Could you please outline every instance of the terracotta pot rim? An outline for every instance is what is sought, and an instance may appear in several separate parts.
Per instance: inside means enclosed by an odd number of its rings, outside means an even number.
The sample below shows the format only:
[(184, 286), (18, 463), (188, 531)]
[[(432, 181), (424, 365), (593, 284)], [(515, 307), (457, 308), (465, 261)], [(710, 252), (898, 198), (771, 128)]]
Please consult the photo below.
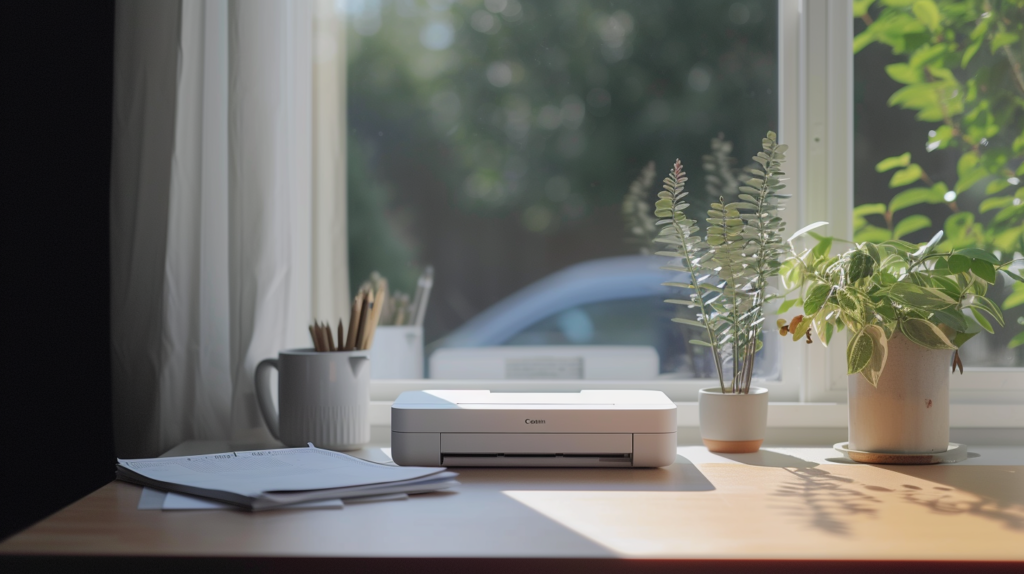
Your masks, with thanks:
[(710, 452), (731, 454), (741, 454), (757, 452), (761, 448), (764, 439), (748, 440), (718, 440), (702, 438), (702, 442)]

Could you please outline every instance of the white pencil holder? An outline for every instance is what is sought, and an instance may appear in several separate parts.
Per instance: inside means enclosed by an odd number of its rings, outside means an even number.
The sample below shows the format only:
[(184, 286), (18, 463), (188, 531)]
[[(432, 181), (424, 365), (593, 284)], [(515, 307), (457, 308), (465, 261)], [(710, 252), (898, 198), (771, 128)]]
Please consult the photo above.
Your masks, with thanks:
[(424, 362), (423, 357), (423, 326), (379, 326), (376, 331), (370, 352), (371, 362), (371, 379), (423, 379)]

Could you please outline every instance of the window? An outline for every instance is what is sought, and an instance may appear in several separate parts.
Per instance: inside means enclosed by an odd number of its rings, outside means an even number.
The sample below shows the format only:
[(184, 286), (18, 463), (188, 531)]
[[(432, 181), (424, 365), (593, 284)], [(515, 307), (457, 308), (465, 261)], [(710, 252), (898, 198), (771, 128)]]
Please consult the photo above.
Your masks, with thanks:
[[(672, 276), (658, 269), (668, 259), (639, 255), (641, 244), (627, 232), (622, 207), (626, 190), (650, 161), (656, 165), (650, 184), (651, 205), (661, 179), (678, 156), (686, 163), (693, 210), (705, 211), (712, 195), (707, 192), (702, 157), (712, 153), (712, 139), (720, 135), (732, 145), (737, 168), (750, 162), (766, 130), (778, 128), (777, 5), (773, 0), (678, 2), (674, 0), (438, 0), (434, 1), (368, 0), (347, 3), (349, 201), (351, 270), (354, 286), (376, 269), (406, 293), (414, 287), (417, 270), (430, 263), (436, 271), (424, 338), (435, 346), (543, 344), (650, 344), (658, 349), (666, 378), (707, 376), (700, 349), (689, 348), (686, 333), (668, 320), (675, 309), (659, 301), (671, 294), (659, 284)], [(526, 288), (540, 302), (523, 306), (510, 320), (486, 312)], [(483, 319), (510, 323), (504, 338), (472, 338)], [(581, 264), (591, 273), (567, 300), (555, 278), (577, 276)], [(778, 378), (778, 359), (760, 361), (760, 377)], [(626, 267), (636, 284), (622, 285)], [(542, 301), (562, 297), (555, 305)]]
[[(648, 344), (660, 350), (663, 383), (677, 400), (692, 400), (708, 374), (685, 343), (687, 333), (668, 334), (658, 279), (642, 278), (623, 292), (611, 293), (611, 284), (629, 274), (614, 267), (617, 260), (653, 271), (659, 262), (646, 263), (624, 229), (622, 196), (649, 160), (656, 162), (656, 182), (677, 156), (687, 162), (688, 186), (697, 210), (708, 200), (702, 163), (718, 133), (731, 142), (740, 165), (753, 153), (763, 132), (773, 128), (790, 147), (786, 165), (794, 198), (784, 216), (790, 229), (816, 220), (829, 220), (831, 235), (851, 238), (880, 229), (892, 235), (901, 219), (911, 218), (898, 232), (913, 242), (928, 234), (920, 216), (929, 217), (932, 229), (945, 228), (951, 210), (947, 200), (903, 207), (890, 222), (864, 205), (884, 204), (887, 212), (896, 193), (922, 186), (920, 181), (889, 188), (894, 171), (878, 171), (878, 162), (911, 151), (910, 163), (920, 164), (934, 185), (940, 178), (962, 198), (961, 212), (973, 212), (980, 228), (1007, 207), (1020, 206), (1019, 151), (1001, 190), (985, 195), (995, 175), (956, 191), (959, 162), (927, 149), (942, 126), (886, 102), (899, 87), (885, 67), (907, 61), (883, 44), (854, 47), (855, 36), (882, 8), (869, 2), (786, 0), (749, 2), (459, 0), (455, 1), (352, 0), (344, 5), (347, 25), (350, 241), (353, 283), (378, 269), (402, 289), (411, 290), (418, 268), (432, 263), (438, 271), (425, 333), (429, 350), (439, 345)], [(953, 379), (954, 402), (1024, 403), (1022, 348), (1008, 349), (1008, 340), (1020, 331), (1014, 287), (1003, 282), (994, 288), (1006, 309), (1006, 325), (993, 336), (979, 336), (965, 352), (969, 372)], [(846, 401), (844, 344), (830, 346), (766, 345), (758, 375), (777, 385), (773, 400)], [(587, 279), (568, 296), (542, 292), (558, 279), (589, 265), (608, 266), (604, 276)], [(1019, 108), (997, 145), (1014, 147), (1010, 134), (1022, 132)], [(528, 312), (514, 312), (516, 300), (532, 295), (539, 300)]]

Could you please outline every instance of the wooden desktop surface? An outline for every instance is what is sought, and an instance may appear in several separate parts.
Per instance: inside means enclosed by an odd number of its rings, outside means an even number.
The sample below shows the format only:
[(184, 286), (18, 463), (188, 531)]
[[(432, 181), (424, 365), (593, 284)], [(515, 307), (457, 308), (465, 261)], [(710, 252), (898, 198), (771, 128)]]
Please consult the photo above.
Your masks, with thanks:
[[(284, 510), (253, 513), (238, 511), (137, 511), (141, 487), (120, 482), (111, 483), (0, 544), (0, 556), (98, 557), (399, 558), (487, 559), (494, 558), (633, 558), (706, 561), (767, 559), (789, 561), (849, 560), (1024, 562), (1024, 448), (975, 448), (965, 463), (928, 466), (878, 466), (843, 463), (836, 452), (826, 448), (771, 448), (752, 455), (712, 455), (702, 447), (680, 447), (677, 463), (665, 469), (457, 469), (462, 485), (453, 491), (412, 496), (409, 500), (348, 505), (336, 510)], [(185, 444), (168, 454), (193, 454), (229, 450), (227, 443), (194, 443)], [(360, 456), (386, 461), (380, 449), (366, 449)]]

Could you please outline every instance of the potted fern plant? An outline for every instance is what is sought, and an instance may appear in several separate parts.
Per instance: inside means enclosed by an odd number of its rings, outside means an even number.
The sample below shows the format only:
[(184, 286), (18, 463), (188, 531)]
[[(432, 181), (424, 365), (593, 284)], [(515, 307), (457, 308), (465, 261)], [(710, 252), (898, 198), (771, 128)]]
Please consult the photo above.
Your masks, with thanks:
[(834, 239), (815, 235), (817, 243), (785, 260), (781, 274), (784, 286), (798, 295), (779, 306), (782, 314), (794, 305), (802, 306), (804, 314), (777, 322), (780, 334), (810, 341), (812, 331), (827, 346), (839, 330), (848, 329), (846, 354), (849, 379), (849, 450), (875, 453), (927, 454), (945, 452), (949, 445), (949, 376), (956, 369), (964, 371), (957, 348), (983, 329), (992, 333), (991, 320), (1003, 325), (1001, 309), (984, 295), (1000, 270), (1018, 282), (1024, 279), (1010, 269), (1012, 262), (1001, 263), (993, 254), (973, 248), (939, 252), (936, 247), (943, 236), (941, 230), (928, 243), (919, 246), (898, 240), (859, 243), (837, 255), (830, 254)]
[(700, 432), (705, 445), (713, 452), (756, 452), (763, 442), (767, 418), (768, 389), (751, 386), (757, 352), (762, 346), (761, 335), (770, 279), (778, 274), (785, 245), (782, 235), (785, 226), (778, 213), (785, 198), (782, 166), (787, 145), (777, 143), (776, 133), (769, 132), (762, 142), (762, 149), (753, 159), (756, 164), (746, 169), (748, 176), (734, 201), (713, 202), (707, 214), (705, 235), (701, 238), (698, 223), (687, 215), (685, 182), (687, 178), (680, 161), (676, 160), (655, 203), (658, 232), (655, 241), (671, 248), (656, 253), (675, 259), (665, 269), (681, 272), (682, 280), (665, 284), (689, 290), (689, 297), (666, 302), (695, 309), (697, 318), (673, 317), (673, 321), (700, 328), (705, 337), (689, 341), (694, 345), (707, 347), (712, 355), (719, 382), (719, 387), (702, 389), (699, 394)]

